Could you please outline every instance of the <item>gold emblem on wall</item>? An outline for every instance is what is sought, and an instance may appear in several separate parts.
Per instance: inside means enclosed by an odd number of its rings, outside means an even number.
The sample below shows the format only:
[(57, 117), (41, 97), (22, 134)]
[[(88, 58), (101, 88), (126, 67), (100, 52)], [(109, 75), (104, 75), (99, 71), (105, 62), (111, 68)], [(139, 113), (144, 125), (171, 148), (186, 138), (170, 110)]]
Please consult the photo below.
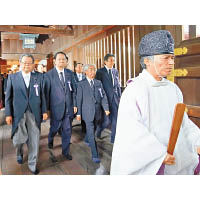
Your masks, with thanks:
[(182, 77), (187, 76), (188, 72), (188, 70), (183, 68), (184, 69), (173, 69), (170, 75), (166, 77), (168, 78), (167, 79), (173, 82), (174, 82), (174, 77)]
[(186, 47), (182, 47), (184, 48), (175, 48), (174, 51), (174, 55), (177, 56), (183, 55), (187, 54), (188, 50)]

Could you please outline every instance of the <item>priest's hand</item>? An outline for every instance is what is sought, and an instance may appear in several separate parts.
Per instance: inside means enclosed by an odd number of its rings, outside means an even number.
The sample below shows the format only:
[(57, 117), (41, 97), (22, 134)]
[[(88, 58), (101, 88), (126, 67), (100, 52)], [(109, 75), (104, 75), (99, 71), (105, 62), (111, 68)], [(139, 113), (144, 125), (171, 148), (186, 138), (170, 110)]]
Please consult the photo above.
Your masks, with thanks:
[(43, 119), (44, 121), (48, 119), (48, 114), (47, 113), (43, 113)]
[(164, 160), (163, 163), (168, 165), (172, 165), (175, 164), (175, 156), (172, 155), (167, 153), (167, 155)]
[(200, 147), (197, 147), (197, 152), (200, 156)]
[(77, 107), (74, 107), (74, 114), (77, 113)]
[(7, 116), (6, 119), (6, 123), (9, 125), (11, 125), (13, 120), (12, 121), (12, 116)]
[(79, 115), (77, 115), (76, 118), (79, 122), (81, 120), (81, 116)]
[(106, 116), (107, 116), (111, 113), (109, 111), (105, 111)]

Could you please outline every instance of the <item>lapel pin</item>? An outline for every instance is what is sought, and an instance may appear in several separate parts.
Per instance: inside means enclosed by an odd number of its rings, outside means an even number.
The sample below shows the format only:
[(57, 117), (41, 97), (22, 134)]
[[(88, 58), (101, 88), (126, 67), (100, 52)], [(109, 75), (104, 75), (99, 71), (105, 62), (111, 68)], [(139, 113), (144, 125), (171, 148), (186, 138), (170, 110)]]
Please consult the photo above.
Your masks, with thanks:
[(102, 92), (100, 87), (99, 90), (99, 91), (102, 98), (103, 98)]
[(34, 86), (36, 94), (36, 96), (39, 96), (38, 89), (38, 84), (35, 84)]
[(72, 82), (68, 81), (68, 85), (71, 92), (72, 90), (71, 83)]

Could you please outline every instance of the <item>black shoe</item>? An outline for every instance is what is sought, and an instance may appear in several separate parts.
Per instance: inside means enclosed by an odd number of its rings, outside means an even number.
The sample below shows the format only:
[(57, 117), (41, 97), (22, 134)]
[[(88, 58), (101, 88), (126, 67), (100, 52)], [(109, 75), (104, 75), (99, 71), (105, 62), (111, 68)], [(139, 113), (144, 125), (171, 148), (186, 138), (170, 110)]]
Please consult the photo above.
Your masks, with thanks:
[(53, 149), (53, 143), (48, 143), (48, 147), (49, 149)]
[(72, 156), (69, 154), (65, 155), (63, 154), (66, 159), (68, 160), (72, 160)]
[(23, 164), (23, 153), (21, 156), (17, 156), (17, 160), (18, 164)]
[(37, 169), (35, 171), (31, 171), (31, 173), (35, 175), (39, 174), (40, 171)]

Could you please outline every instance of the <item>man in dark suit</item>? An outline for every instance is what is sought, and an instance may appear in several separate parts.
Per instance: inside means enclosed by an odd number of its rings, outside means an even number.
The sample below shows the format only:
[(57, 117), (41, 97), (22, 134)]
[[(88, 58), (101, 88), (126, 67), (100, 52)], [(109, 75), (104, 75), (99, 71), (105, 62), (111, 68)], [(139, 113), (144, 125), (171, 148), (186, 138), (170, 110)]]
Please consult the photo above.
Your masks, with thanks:
[(40, 126), (42, 119), (45, 120), (47, 119), (47, 111), (45, 98), (43, 88), (43, 79), (39, 75), (31, 73), (34, 63), (34, 59), (32, 55), (28, 54), (21, 55), (20, 61), (21, 71), (14, 74), (9, 74), (8, 79), (6, 93), (5, 107), (6, 121), (8, 125), (12, 124), (12, 135), (13, 143), (17, 148), (17, 162), (22, 165), (23, 159), (23, 144), (27, 143), (28, 149), (28, 164), (30, 171), (34, 174), (38, 174), (37, 164), (39, 149)]
[(47, 107), (50, 112), (50, 130), (48, 138), (48, 147), (53, 150), (53, 143), (54, 137), (59, 130), (61, 130), (62, 142), (62, 153), (67, 160), (72, 160), (72, 156), (69, 154), (70, 144), (71, 135), (72, 121), (74, 115), (77, 111), (76, 102), (76, 88), (74, 79), (73, 74), (71, 70), (65, 68), (67, 65), (68, 58), (64, 52), (57, 52), (54, 57), (55, 67), (49, 71), (44, 75), (44, 84), (45, 94), (47, 102)]
[(75, 68), (74, 77), (76, 82), (78, 82), (86, 78), (85, 77), (85, 76), (83, 72), (83, 64), (81, 63), (77, 63), (75, 64)]
[(118, 112), (118, 107), (121, 95), (121, 91), (120, 87), (118, 70), (114, 68), (113, 67), (115, 63), (115, 58), (113, 54), (107, 54), (104, 58), (105, 67), (98, 69), (97, 73), (96, 74), (96, 78), (102, 82), (103, 86), (104, 89), (108, 99), (110, 113), (109, 118), (110, 116), (110, 121), (109, 119), (105, 114), (104, 116), (104, 120), (101, 126), (101, 128), (98, 128), (97, 133), (97, 137), (99, 137), (100, 139), (101, 133), (111, 122), (111, 132), (112, 130), (111, 137), (111, 143), (114, 143), (116, 131), (117, 116)]
[(86, 142), (90, 141), (89, 142), (89, 146), (91, 147), (92, 156), (92, 160), (96, 163), (99, 163), (100, 161), (95, 140), (95, 134), (94, 134), (96, 127), (100, 124), (101, 116), (101, 106), (105, 112), (106, 115), (109, 115), (108, 103), (106, 95), (101, 82), (99, 80), (93, 79), (95, 78), (96, 70), (96, 66), (91, 64), (89, 64), (84, 66), (84, 71), (86, 74), (86, 78), (78, 83), (77, 92), (77, 105), (78, 109), (77, 116), (77, 120), (80, 120), (81, 118), (85, 121), (86, 125)]
[[(85, 74), (83, 72), (83, 64), (78, 62), (78, 63), (75, 64), (75, 69), (74, 76), (76, 84), (82, 80), (85, 79)], [(82, 119), (81, 121), (82, 133), (86, 133), (86, 126), (84, 121)], [(76, 118), (76, 115), (75, 116)]]

